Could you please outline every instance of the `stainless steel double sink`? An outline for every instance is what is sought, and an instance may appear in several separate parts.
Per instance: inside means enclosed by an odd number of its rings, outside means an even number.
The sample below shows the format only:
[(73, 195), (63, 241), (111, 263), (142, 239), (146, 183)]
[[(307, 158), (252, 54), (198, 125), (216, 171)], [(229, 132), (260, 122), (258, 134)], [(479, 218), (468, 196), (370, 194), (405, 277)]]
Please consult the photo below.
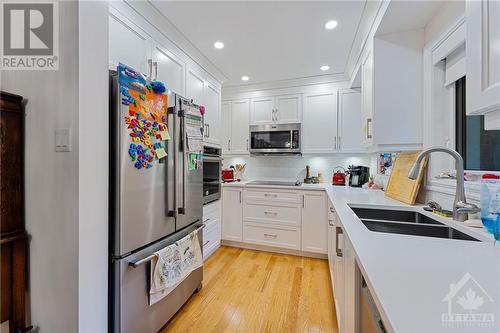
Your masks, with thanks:
[(427, 216), (417, 212), (396, 210), (375, 209), (365, 208), (356, 208), (350, 207), (368, 229), (375, 232), (412, 235), (417, 236), (444, 238), (472, 241), (479, 241), (479, 240), (435, 220)]

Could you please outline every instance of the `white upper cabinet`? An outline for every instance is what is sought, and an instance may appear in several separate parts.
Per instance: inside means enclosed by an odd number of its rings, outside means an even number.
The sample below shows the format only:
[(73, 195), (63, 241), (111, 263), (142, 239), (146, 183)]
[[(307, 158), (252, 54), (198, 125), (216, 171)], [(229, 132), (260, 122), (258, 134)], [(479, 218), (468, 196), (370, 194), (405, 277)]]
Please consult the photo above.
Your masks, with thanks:
[(488, 0), (482, 1), (466, 1), (467, 38), (466, 55), (467, 105), (467, 110), (469, 114), (484, 114), (493, 111), (500, 112), (500, 1)]
[(124, 18), (119, 13), (111, 12), (109, 18), (109, 56), (110, 68), (115, 70), (120, 62), (149, 76), (151, 70), (148, 64), (148, 60), (151, 54), (151, 38), (148, 34), (138, 27)]
[(265, 98), (255, 98), (251, 100), (251, 125), (270, 124), (275, 122), (275, 116), (274, 97), (267, 97)]
[(204, 105), (205, 101), (204, 94), (205, 82), (201, 75), (195, 72), (191, 69), (188, 69), (187, 73), (186, 88), (186, 97), (193, 100), (194, 104)]
[(312, 252), (325, 254), (328, 253), (327, 233), (328, 231), (327, 212), (327, 208), (326, 206), (327, 202), (325, 194), (323, 191), (303, 192), (302, 223), (302, 231), (301, 229), (302, 237), (302, 251)]
[(162, 47), (158, 43), (154, 43), (153, 50), (153, 78), (164, 82), (167, 88), (178, 94), (184, 95), (184, 80), (185, 64), (177, 57)]
[(361, 108), (361, 94), (359, 91), (351, 90), (340, 90), (338, 94), (338, 142), (337, 147), (340, 152), (361, 152), (365, 151), (363, 144), (362, 117)]
[(305, 95), (304, 100), (304, 113), (302, 125), (302, 129), (303, 153), (331, 153), (335, 151), (337, 146), (337, 93), (332, 91), (320, 94)]
[(231, 134), (230, 149), (232, 154), (247, 154), (249, 150), (249, 99), (244, 99), (242, 100), (238, 100), (232, 101), (231, 110)]
[(206, 111), (205, 116), (205, 141), (217, 145), (221, 143), (221, 111), (220, 107), (221, 99), (219, 90), (213, 85), (208, 82), (205, 87), (205, 107)]
[(222, 150), (222, 154), (230, 154), (231, 134), (231, 125), (232, 127), (231, 120), (231, 101), (223, 101), (221, 109), (221, 121), (222, 133), (221, 142)]
[(300, 122), (302, 105), (301, 102), (301, 96), (297, 94), (298, 95), (291, 95), (277, 96), (275, 99), (275, 118), (277, 123), (296, 123)]
[(284, 123), (295, 123), (300, 122), (301, 113), (302, 109), (301, 96), (300, 94), (295, 94), (291, 95), (287, 95), (266, 97), (254, 98), (251, 101), (251, 125)]
[(363, 140), (367, 145), (371, 143), (373, 136), (373, 59), (372, 54), (373, 53), (369, 52), (363, 61), (361, 69), (362, 109), (362, 124)]

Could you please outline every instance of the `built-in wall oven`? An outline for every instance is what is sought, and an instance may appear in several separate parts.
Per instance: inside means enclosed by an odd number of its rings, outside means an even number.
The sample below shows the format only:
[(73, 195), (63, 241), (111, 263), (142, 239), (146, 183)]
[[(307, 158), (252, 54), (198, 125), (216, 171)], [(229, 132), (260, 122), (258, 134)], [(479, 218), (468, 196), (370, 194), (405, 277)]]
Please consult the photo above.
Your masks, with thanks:
[(221, 168), (222, 166), (221, 149), (217, 148), (210, 147), (204, 146), (203, 167), (203, 203), (206, 204), (213, 201), (220, 199), (221, 193)]
[(300, 123), (295, 123), (293, 124), (280, 124), (258, 125), (254, 125), (250, 126), (250, 153), (258, 155), (289, 154), (301, 154), (300, 133)]

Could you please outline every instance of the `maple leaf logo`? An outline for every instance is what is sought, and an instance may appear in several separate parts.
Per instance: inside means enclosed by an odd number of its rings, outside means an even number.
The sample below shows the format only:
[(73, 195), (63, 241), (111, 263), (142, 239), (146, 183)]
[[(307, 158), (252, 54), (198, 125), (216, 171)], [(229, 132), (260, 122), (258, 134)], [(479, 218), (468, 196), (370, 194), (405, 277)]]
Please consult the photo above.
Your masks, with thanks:
[(467, 291), (465, 296), (462, 296), (458, 297), (457, 303), (461, 305), (464, 309), (465, 310), (470, 310), (468, 311), (477, 310), (484, 302), (484, 301), (483, 297), (475, 295), (477, 293), (470, 288)]

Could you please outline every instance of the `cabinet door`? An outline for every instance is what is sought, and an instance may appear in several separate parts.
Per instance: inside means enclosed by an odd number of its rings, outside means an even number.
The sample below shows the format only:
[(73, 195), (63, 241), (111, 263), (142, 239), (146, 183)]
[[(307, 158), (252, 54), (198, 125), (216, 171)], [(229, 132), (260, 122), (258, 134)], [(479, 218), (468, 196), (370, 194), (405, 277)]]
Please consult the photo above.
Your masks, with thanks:
[(330, 153), (335, 151), (337, 140), (337, 94), (333, 92), (323, 93), (324, 94), (306, 95), (305, 98), (302, 127), (303, 131), (303, 153)]
[(222, 203), (223, 207), (222, 218), (222, 240), (238, 241), (242, 241), (242, 197), (243, 193), (241, 188), (230, 188), (228, 187), (223, 189), (222, 194)]
[(147, 59), (151, 59), (151, 38), (142, 30), (117, 13), (112, 12), (109, 17), (109, 58), (110, 68), (115, 70), (120, 62), (148, 76), (151, 74)]
[(365, 151), (363, 143), (362, 118), (361, 103), (361, 96), (360, 92), (353, 90), (341, 90), (338, 94), (338, 129), (337, 150), (343, 152), (361, 152)]
[(243, 100), (236, 100), (232, 102), (231, 113), (231, 136), (230, 149), (232, 154), (244, 154), (248, 153), (249, 135), (249, 100), (245, 99)]
[(190, 69), (189, 68), (187, 72), (186, 85), (186, 98), (192, 99), (194, 103), (202, 105), (205, 103), (204, 96), (205, 82), (201, 75), (197, 73)]
[(205, 106), (206, 110), (205, 117), (205, 123), (206, 137), (205, 141), (214, 144), (220, 144), (220, 131), (221, 123), (220, 96), (220, 92), (216, 87), (209, 83), (207, 83), (205, 87)]
[(468, 113), (484, 113), (495, 110), (500, 110), (500, 2), (493, 0), (485, 0), (483, 1), (466, 1), (467, 33), (466, 64), (467, 77), (466, 75), (467, 93)]
[(153, 49), (153, 58), (154, 64), (153, 73), (153, 77), (158, 80), (164, 82), (167, 88), (180, 95), (184, 95), (184, 82), (185, 64), (181, 60), (158, 44), (155, 43)]
[(222, 137), (221, 142), (222, 150), (222, 154), (230, 154), (231, 134), (231, 107), (232, 101), (225, 101), (222, 103), (221, 114)]
[(278, 96), (275, 98), (276, 118), (278, 123), (296, 123), (300, 122), (301, 112), (302, 107), (300, 95), (286, 95), (282, 96)]
[(327, 245), (327, 236), (328, 226), (327, 215), (326, 198), (323, 191), (317, 191), (313, 192), (304, 192), (303, 195), (302, 220), (302, 250), (305, 251), (325, 254), (328, 252)]
[(274, 97), (269, 97), (265, 98), (255, 98), (251, 100), (251, 125), (268, 124), (273, 123), (275, 118), (274, 107), (275, 109), (274, 101)]
[(371, 51), (366, 57), (363, 62), (362, 67), (362, 101), (363, 119), (363, 123), (364, 141), (365, 145), (369, 145), (373, 139), (373, 59)]
[[(335, 253), (334, 258), (334, 299), (337, 317), (339, 332), (345, 332), (345, 325), (344, 318), (345, 314), (344, 281), (344, 273), (343, 248), (343, 229), (341, 225), (337, 215), (335, 217), (335, 231), (333, 236), (335, 245), (334, 249)], [(337, 249), (341, 251), (337, 254)]]

